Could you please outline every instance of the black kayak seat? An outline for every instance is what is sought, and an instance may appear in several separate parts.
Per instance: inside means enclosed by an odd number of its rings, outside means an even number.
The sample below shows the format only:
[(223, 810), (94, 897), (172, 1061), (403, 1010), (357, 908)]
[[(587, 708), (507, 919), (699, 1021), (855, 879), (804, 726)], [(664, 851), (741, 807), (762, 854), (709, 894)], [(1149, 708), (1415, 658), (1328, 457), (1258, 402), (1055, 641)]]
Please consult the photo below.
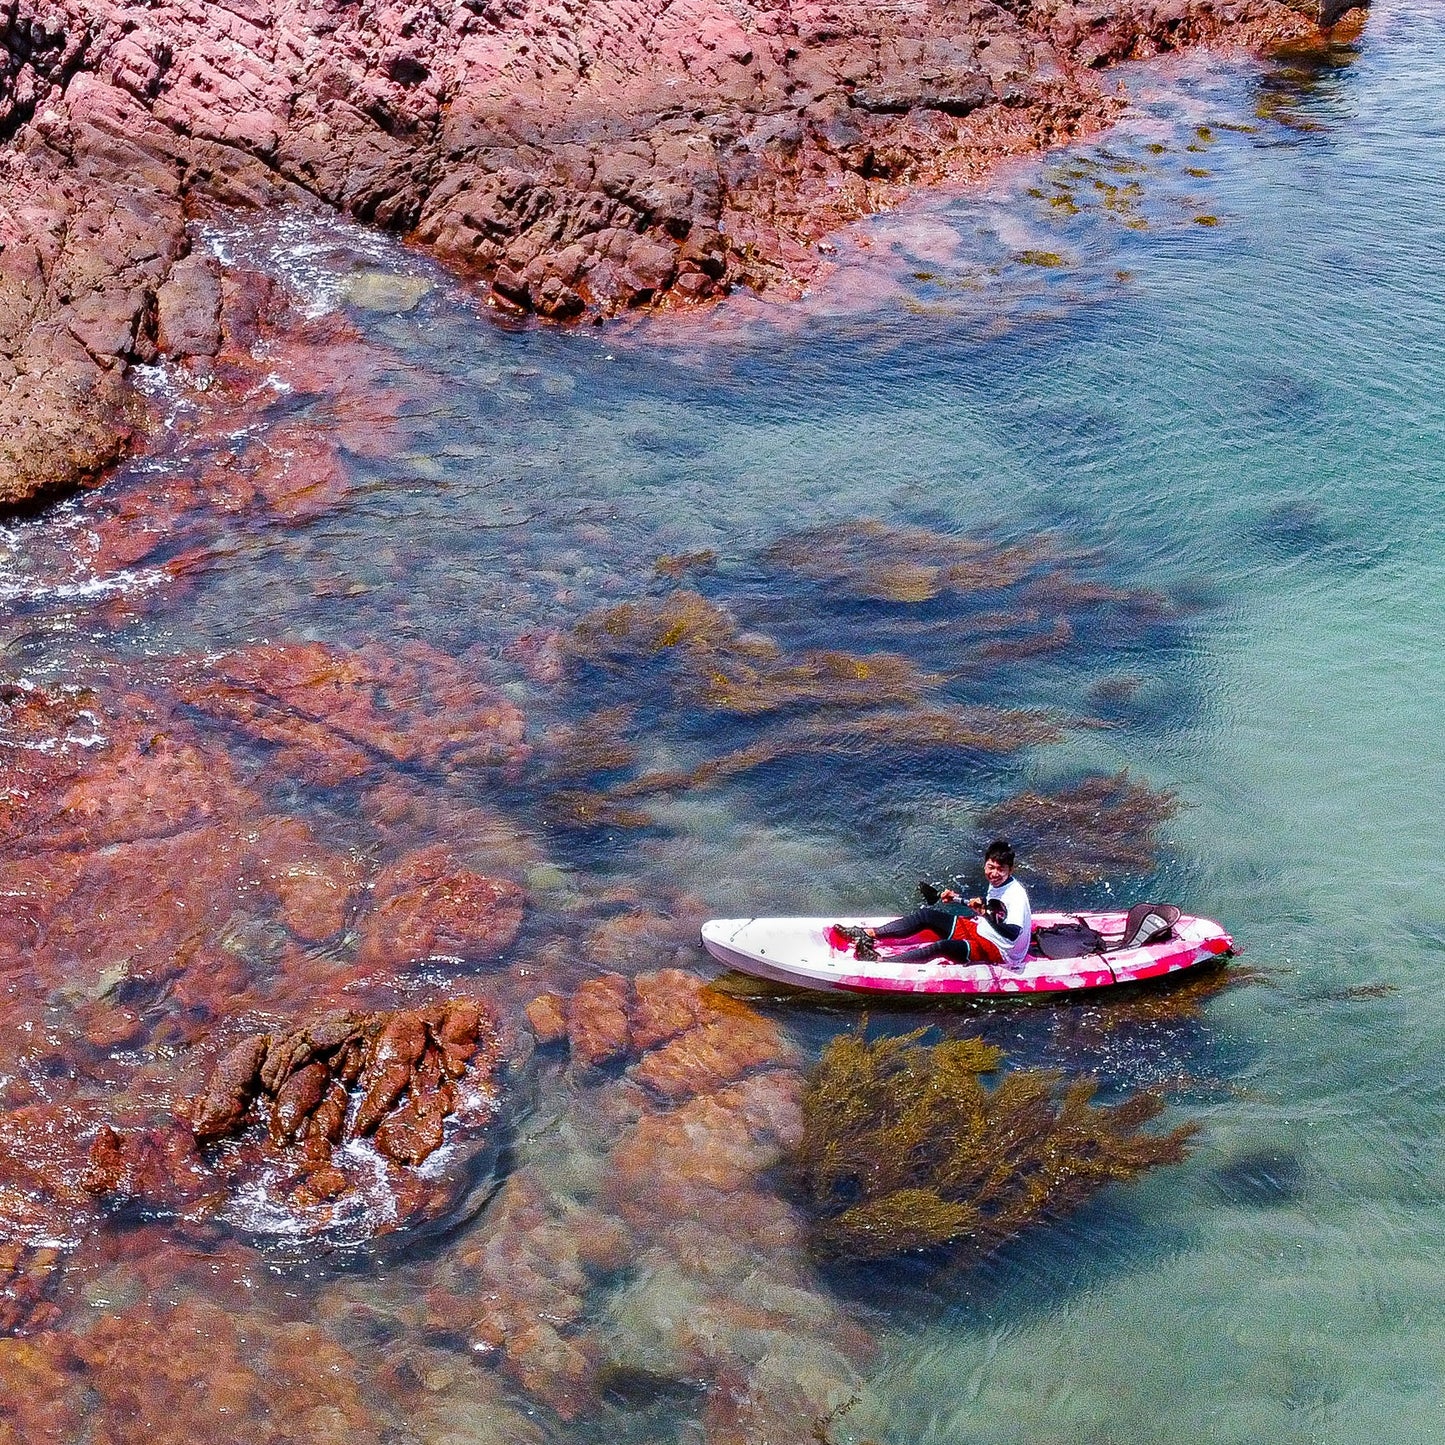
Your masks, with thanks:
[(1109, 946), (1111, 952), (1146, 946), (1166, 939), (1181, 916), (1181, 910), (1177, 906), (1165, 904), (1141, 903), (1133, 906), (1127, 914), (1123, 935), (1120, 941)]
[(1182, 912), (1174, 905), (1140, 903), (1131, 908), (1126, 917), (1123, 933), (1119, 938), (1108, 940), (1083, 918), (1033, 928), (1032, 949), (1035, 954), (1053, 960), (1062, 960), (1145, 946), (1167, 939)]
[(1071, 959), (1104, 952), (1104, 937), (1081, 918), (1076, 921), (1034, 927), (1032, 941), (1033, 951), (1040, 956), (1052, 960)]

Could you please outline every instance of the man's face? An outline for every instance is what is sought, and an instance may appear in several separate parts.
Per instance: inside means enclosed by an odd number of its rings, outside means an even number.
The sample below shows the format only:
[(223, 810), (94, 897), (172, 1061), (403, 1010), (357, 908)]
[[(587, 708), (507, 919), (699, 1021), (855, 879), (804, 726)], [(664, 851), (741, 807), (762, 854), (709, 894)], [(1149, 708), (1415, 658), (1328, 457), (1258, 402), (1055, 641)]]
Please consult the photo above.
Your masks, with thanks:
[(983, 869), (985, 878), (990, 886), (1001, 886), (1010, 878), (1011, 869), (1001, 862), (995, 859), (987, 859), (984, 864)]

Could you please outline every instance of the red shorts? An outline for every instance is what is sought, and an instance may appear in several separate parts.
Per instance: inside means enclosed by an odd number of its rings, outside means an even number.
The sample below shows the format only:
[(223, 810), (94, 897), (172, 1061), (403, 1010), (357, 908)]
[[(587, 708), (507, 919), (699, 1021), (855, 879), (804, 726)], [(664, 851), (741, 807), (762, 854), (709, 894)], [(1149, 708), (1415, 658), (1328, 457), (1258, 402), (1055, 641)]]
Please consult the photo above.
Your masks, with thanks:
[(1003, 954), (994, 942), (980, 933), (977, 919), (960, 915), (955, 920), (949, 941), (967, 941), (971, 958), (980, 961), (994, 964), (1003, 963)]

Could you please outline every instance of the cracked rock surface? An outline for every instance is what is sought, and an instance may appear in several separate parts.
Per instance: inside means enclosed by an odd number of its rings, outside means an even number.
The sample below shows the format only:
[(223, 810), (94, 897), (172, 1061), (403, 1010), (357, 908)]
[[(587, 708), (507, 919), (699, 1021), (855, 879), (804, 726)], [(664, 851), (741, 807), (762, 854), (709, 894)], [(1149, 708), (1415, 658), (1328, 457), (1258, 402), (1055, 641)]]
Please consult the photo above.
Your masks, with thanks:
[(975, 175), (1000, 156), (1037, 149), (1103, 125), (1119, 104), (1097, 72), (1112, 62), (1221, 38), (1261, 45), (1334, 18), (1319, 0), (1007, 0), (929, 0), (907, 7), (744, 0), (464, 0), (276, 0), (154, 0), (2, 0), (0, 18), (0, 369), (8, 422), (0, 442), (0, 507), (23, 503), (91, 479), (122, 453), (136, 424), (124, 370), (162, 355), (204, 361), (222, 347), (222, 279), (212, 261), (191, 253), (187, 221), (213, 206), (324, 205), (404, 234), (488, 285), (494, 304), (563, 319), (705, 300), (736, 286), (795, 288), (811, 273), (822, 234), (897, 198), (903, 186)]

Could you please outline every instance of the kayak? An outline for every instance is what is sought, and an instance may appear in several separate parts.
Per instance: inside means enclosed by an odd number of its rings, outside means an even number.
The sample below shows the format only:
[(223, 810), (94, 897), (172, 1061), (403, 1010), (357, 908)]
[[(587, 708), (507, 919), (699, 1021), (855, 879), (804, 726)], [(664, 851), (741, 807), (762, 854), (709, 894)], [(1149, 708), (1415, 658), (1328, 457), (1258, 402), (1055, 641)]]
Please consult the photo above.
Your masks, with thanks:
[[(878, 926), (891, 920), (886, 916), (858, 918), (784, 918), (716, 919), (702, 925), (702, 941), (710, 956), (740, 971), (803, 988), (860, 992), (1000, 995), (1095, 988), (1159, 977), (1233, 953), (1233, 940), (1218, 922), (1181, 914), (1164, 937), (1138, 947), (1121, 948), (1127, 912), (1034, 914), (1034, 945), (1019, 967), (981, 963), (960, 964), (940, 957), (917, 963), (889, 962), (889, 944), (880, 944), (878, 959), (858, 959), (840, 929)], [(1102, 936), (1102, 949), (1068, 958), (1048, 958), (1038, 951), (1039, 930), (1082, 923)], [(912, 948), (932, 938), (927, 934), (893, 944), (898, 949)]]

